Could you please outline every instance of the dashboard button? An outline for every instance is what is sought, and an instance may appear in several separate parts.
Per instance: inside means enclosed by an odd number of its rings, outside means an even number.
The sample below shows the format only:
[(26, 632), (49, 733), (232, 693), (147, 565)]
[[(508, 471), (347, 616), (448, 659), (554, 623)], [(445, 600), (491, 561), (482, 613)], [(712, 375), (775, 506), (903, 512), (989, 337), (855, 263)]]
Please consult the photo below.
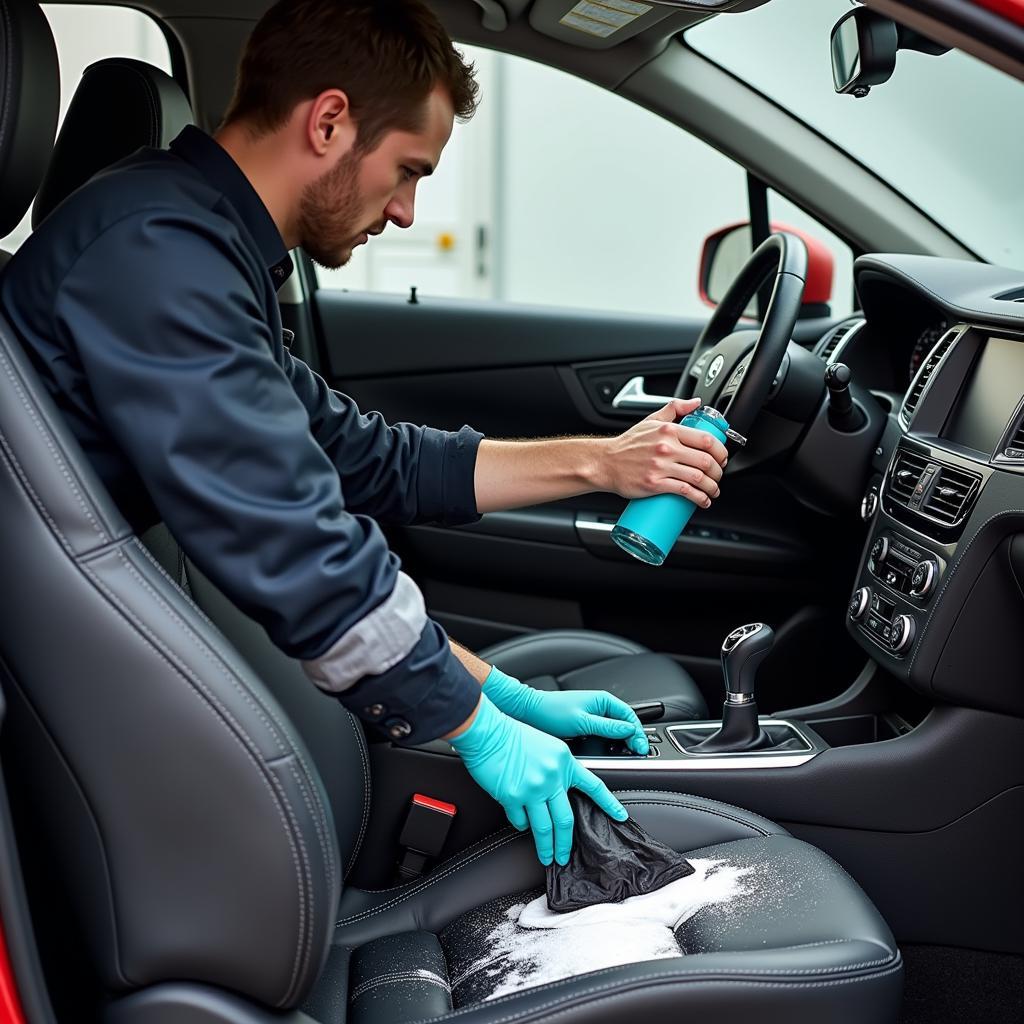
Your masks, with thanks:
[(897, 654), (905, 652), (910, 646), (913, 641), (916, 628), (913, 618), (906, 614), (901, 614), (894, 619), (889, 643), (891, 651)]
[(888, 556), (890, 548), (890, 542), (888, 538), (884, 536), (879, 536), (875, 541), (871, 549), (869, 560), (869, 567), (872, 572), (877, 572), (879, 568), (886, 560)]
[(879, 504), (878, 492), (874, 490), (869, 490), (865, 495), (861, 503), (860, 514), (863, 521), (868, 521), (874, 516)]
[(850, 617), (853, 621), (859, 621), (863, 616), (868, 606), (871, 596), (870, 590), (866, 587), (861, 587), (853, 594), (849, 603), (848, 609)]
[(938, 574), (938, 565), (933, 559), (926, 559), (918, 564), (911, 578), (910, 595), (917, 598), (925, 597), (933, 590)]

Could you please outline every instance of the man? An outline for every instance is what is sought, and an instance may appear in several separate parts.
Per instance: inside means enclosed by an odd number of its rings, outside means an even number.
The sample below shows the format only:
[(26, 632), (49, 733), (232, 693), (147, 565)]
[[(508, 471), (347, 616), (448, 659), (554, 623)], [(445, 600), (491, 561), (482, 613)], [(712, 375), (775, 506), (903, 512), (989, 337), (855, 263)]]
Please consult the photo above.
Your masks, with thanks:
[(630, 497), (672, 490), (707, 505), (717, 494), (726, 452), (719, 443), (673, 422), (697, 403), (676, 402), (616, 438), (510, 442), (486, 440), (468, 427), (450, 433), (367, 417), (286, 351), (275, 292), (292, 270), (287, 250), (299, 245), (324, 266), (341, 266), (371, 234), (412, 224), (416, 184), (437, 166), (456, 117), (469, 118), (476, 104), (476, 82), (437, 20), (419, 0), (297, 0), (273, 6), (256, 27), (242, 57), (234, 99), (215, 139), (189, 127), (164, 151), (141, 151), (93, 179), (49, 216), (10, 263), (0, 285), (0, 303), (104, 482), (136, 530), (162, 519), (194, 562), (325, 689), (397, 742), (418, 743), (444, 735), (518, 829), (532, 828), (540, 860), (567, 861), (574, 823), (566, 792), (575, 785), (620, 820), (627, 813), (596, 776), (577, 765), (561, 738), (588, 732), (625, 739), (642, 754), (648, 741), (629, 706), (606, 693), (543, 693), (523, 685), (453, 644), (427, 616), (421, 593), (400, 568), (375, 521), (466, 523), (482, 513), (602, 489)]

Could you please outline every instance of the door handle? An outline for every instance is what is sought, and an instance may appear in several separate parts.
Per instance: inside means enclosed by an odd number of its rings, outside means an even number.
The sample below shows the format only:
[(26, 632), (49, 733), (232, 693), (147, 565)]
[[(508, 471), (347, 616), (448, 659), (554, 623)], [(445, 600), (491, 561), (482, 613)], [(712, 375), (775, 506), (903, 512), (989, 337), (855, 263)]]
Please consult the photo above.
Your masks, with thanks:
[(671, 396), (648, 394), (645, 389), (645, 381), (643, 376), (635, 376), (626, 382), (612, 401), (612, 408), (626, 410), (643, 410), (648, 411), (662, 407), (672, 400)]

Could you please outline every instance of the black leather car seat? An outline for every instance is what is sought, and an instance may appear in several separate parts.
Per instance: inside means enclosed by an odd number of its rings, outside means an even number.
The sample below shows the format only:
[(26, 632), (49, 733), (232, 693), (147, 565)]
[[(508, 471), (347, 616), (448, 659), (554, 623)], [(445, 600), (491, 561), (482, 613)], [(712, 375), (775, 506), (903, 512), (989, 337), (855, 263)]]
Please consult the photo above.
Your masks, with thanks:
[[(289, 659), (267, 660), (263, 632), (236, 613), (225, 617), (233, 639), (221, 632), (132, 533), (104, 490), (0, 314), (0, 555), (6, 596), (0, 621), (0, 687), (10, 707), (2, 737), (3, 774), (17, 796), (19, 836), (38, 835), (31, 855), (44, 859), (42, 902), (55, 902), (57, 927), (78, 934), (84, 963), (102, 991), (93, 1003), (77, 1002), (67, 1019), (124, 1024), (354, 1024), (453, 1019), (461, 1024), (512, 1024), (519, 1021), (600, 1022), (708, 1017), (720, 1022), (879, 1024), (897, 1019), (902, 967), (893, 936), (863, 893), (829, 857), (754, 814), (714, 801), (655, 791), (620, 793), (633, 815), (658, 838), (692, 857), (705, 879), (728, 872), (735, 883), (726, 900), (720, 890), (674, 932), (680, 955), (587, 971), (575, 948), (560, 977), (552, 966), (574, 941), (540, 942), (525, 958), (510, 913), (544, 884), (529, 837), (504, 828), (412, 883), (379, 892), (345, 884), (365, 831), (370, 782), (360, 726), (334, 701), (297, 677)], [(13, 216), (6, 180), (0, 175), (0, 207)], [(218, 597), (193, 581), (211, 611)]]
[[(142, 146), (164, 147), (192, 117), (187, 99), (175, 81), (159, 70), (139, 61), (117, 58), (100, 61), (87, 69), (71, 103), (33, 211), (33, 220), (36, 225), (65, 197), (94, 174)], [(607, 689), (629, 702), (660, 701), (665, 705), (665, 717), (677, 720), (707, 718), (707, 705), (692, 677), (675, 661), (622, 638), (584, 629), (536, 632), (495, 645), (479, 654), (510, 674), (542, 689)]]

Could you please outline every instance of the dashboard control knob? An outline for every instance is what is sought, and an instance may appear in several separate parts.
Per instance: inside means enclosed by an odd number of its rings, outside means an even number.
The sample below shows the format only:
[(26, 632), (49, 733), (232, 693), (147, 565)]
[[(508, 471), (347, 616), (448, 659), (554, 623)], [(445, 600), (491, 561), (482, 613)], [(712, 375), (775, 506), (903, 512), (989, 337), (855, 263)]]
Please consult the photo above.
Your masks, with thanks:
[(933, 590), (938, 574), (938, 565), (934, 559), (925, 559), (918, 563), (913, 573), (909, 592), (912, 597), (919, 598), (925, 597)]
[(865, 587), (860, 587), (852, 596), (848, 607), (850, 618), (854, 621), (859, 621), (865, 613), (869, 605), (871, 594), (870, 588)]
[(875, 541), (872, 547), (870, 555), (870, 568), (874, 571), (878, 569), (885, 561), (888, 556), (890, 548), (890, 543), (888, 538), (884, 536), (879, 536)]
[(860, 514), (863, 521), (869, 521), (875, 514), (877, 510), (879, 502), (878, 492), (872, 489), (867, 492), (862, 500), (860, 510)]
[(916, 629), (913, 617), (907, 614), (900, 614), (893, 619), (890, 643), (890, 648), (893, 653), (902, 653), (906, 651), (913, 641)]

